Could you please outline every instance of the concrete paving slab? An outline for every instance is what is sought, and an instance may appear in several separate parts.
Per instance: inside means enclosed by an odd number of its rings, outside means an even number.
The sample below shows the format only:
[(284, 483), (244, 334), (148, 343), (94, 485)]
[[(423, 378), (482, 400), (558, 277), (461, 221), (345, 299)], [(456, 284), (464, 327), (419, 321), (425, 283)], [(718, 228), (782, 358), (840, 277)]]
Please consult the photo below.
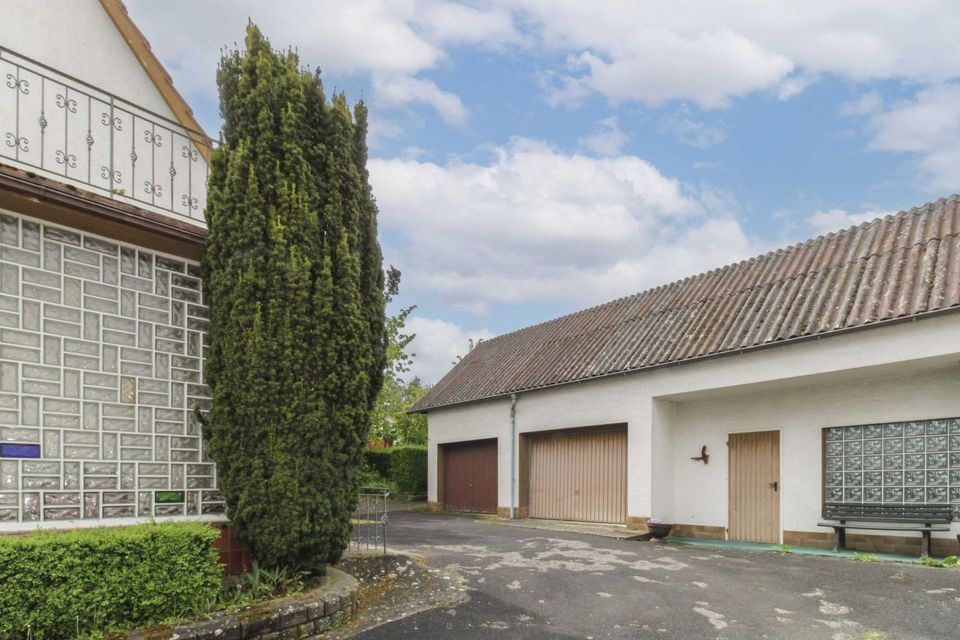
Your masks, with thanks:
[(439, 640), (458, 639), (624, 638), (759, 640), (955, 640), (960, 637), (960, 569), (933, 568), (910, 563), (858, 562), (850, 558), (778, 553), (733, 547), (721, 548), (631, 541), (566, 531), (529, 529), (494, 521), (409, 512), (390, 517), (388, 544), (425, 559), (429, 566), (463, 576), (468, 598), (457, 605), (424, 611), (358, 634), (365, 640)]
[(573, 533), (625, 540), (646, 540), (650, 538), (650, 534), (645, 530), (634, 530), (622, 525), (539, 519), (498, 519), (490, 522), (505, 526), (541, 530)]

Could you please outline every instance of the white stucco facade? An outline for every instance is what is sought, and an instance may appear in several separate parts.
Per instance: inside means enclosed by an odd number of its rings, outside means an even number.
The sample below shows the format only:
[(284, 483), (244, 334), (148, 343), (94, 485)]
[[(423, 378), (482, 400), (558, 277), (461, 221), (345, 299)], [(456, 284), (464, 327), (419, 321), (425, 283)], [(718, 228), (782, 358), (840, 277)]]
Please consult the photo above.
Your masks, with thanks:
[[(949, 314), (915, 321), (892, 324), (825, 338), (518, 394), (516, 404), (516, 433), (520, 435), (538, 431), (626, 423), (628, 430), (627, 518), (655, 517), (680, 524), (727, 527), (727, 436), (733, 432), (779, 430), (781, 461), (781, 531), (818, 531), (822, 500), (822, 429), (826, 427), (955, 417), (960, 416), (960, 314)], [(511, 475), (510, 398), (499, 398), (429, 411), (430, 501), (437, 501), (437, 447), (443, 443), (498, 437), (498, 490), (501, 509), (519, 504), (518, 468)], [(691, 460), (705, 444), (711, 456), (708, 466)]]
[(173, 114), (97, 0), (46, 0), (40, 1), (0, 0), (0, 45), (125, 99), (165, 117), (173, 119)]

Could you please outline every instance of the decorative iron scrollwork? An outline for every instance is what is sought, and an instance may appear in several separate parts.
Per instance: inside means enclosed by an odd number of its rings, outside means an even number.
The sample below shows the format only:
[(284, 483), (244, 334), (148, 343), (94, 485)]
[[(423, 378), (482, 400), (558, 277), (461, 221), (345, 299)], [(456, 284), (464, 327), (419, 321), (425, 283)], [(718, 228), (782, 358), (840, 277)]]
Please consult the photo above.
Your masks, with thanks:
[[(111, 169), (107, 166), (101, 166), (101, 178), (107, 180), (111, 180)], [(122, 184), (122, 173), (118, 170), (114, 170), (112, 173), (112, 182), (115, 184)]]
[(11, 132), (7, 132), (5, 136), (7, 146), (17, 148), (21, 151), (25, 152), (29, 152), (29, 141), (26, 137), (18, 136)]
[(122, 119), (118, 116), (111, 117), (108, 113), (102, 111), (100, 122), (105, 126), (112, 126), (114, 130), (118, 131), (118, 132), (123, 130), (123, 124)]
[(191, 162), (195, 162), (199, 160), (199, 155), (196, 149), (186, 145), (181, 146), (181, 157), (188, 158)]
[(196, 211), (199, 207), (199, 203), (198, 198), (194, 197), (190, 197), (186, 194), (182, 194), (181, 199), (182, 205)]
[(38, 121), (42, 133), (45, 130), (48, 125), (48, 122), (43, 112), (42, 111)]
[(7, 79), (6, 86), (12, 89), (19, 90), (22, 94), (27, 95), (29, 94), (30, 84), (26, 79), (17, 79), (17, 77), (9, 73), (5, 75)]
[(163, 137), (161, 134), (157, 134), (148, 130), (144, 130), (144, 141), (155, 146), (155, 147), (160, 148), (162, 147), (162, 141)]
[(64, 108), (73, 113), (77, 113), (77, 101), (71, 98), (69, 100), (64, 94), (56, 94), (56, 105), (60, 108)]
[(145, 193), (150, 194), (157, 197), (162, 196), (163, 190), (162, 185), (158, 183), (156, 184), (149, 181), (144, 182), (145, 190), (144, 188)]
[(75, 154), (67, 154), (62, 150), (57, 150), (56, 155), (56, 162), (61, 165), (65, 164), (71, 168), (76, 168), (77, 164), (77, 160)]
[(171, 164), (169, 168), (168, 173), (172, 179), (177, 175), (177, 171), (173, 163), (171, 161)]

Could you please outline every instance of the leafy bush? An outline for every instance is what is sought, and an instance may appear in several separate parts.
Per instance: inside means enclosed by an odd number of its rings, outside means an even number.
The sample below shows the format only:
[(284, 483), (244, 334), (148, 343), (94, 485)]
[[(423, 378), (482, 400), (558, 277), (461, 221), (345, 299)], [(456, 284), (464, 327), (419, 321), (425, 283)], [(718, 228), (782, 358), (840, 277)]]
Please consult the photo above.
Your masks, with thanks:
[(364, 451), (364, 460), (367, 466), (374, 472), (384, 479), (389, 479), (390, 473), (391, 453), (393, 449), (369, 449)]
[(425, 446), (411, 445), (403, 445), (385, 449), (371, 449), (364, 452), (365, 467), (369, 470), (360, 476), (363, 484), (375, 484), (376, 477), (382, 478), (388, 485), (396, 485), (397, 492), (405, 494), (421, 494), (427, 491), (427, 450)]
[(83, 529), (66, 532), (42, 530), (26, 536), (0, 536), (0, 640), (60, 640), (86, 634), (114, 631), (151, 624), (205, 610), (217, 598), (221, 585), (222, 571), (214, 544), (219, 532), (203, 523), (161, 523), (112, 528)]
[(427, 491), (427, 449), (423, 446), (406, 445), (392, 448), (390, 458), (390, 479), (396, 483), (401, 493), (410, 494), (421, 494)]

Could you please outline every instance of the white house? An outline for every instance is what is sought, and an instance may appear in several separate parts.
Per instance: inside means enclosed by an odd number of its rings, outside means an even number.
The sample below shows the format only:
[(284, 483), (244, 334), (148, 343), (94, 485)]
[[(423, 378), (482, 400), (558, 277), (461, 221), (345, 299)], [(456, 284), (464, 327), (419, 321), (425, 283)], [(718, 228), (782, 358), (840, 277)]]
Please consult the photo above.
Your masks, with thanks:
[[(413, 409), (429, 414), (429, 500), (438, 508), (495, 512), (501, 515), (625, 523), (640, 528), (650, 517), (676, 523), (674, 534), (790, 544), (828, 545), (833, 532), (818, 526), (824, 503), (951, 504), (960, 510), (960, 313), (960, 199), (953, 197), (485, 341), (453, 368)], [(919, 534), (849, 536), (851, 547), (884, 550), (916, 549)], [(934, 536), (934, 553), (956, 553), (958, 525)]]
[(202, 378), (204, 332), (208, 322), (197, 269), (205, 235), (203, 214), (210, 142), (119, 0), (0, 0), (0, 438), (0, 531), (126, 523), (153, 517), (223, 520), (224, 505), (192, 409), (206, 406), (210, 399)]

